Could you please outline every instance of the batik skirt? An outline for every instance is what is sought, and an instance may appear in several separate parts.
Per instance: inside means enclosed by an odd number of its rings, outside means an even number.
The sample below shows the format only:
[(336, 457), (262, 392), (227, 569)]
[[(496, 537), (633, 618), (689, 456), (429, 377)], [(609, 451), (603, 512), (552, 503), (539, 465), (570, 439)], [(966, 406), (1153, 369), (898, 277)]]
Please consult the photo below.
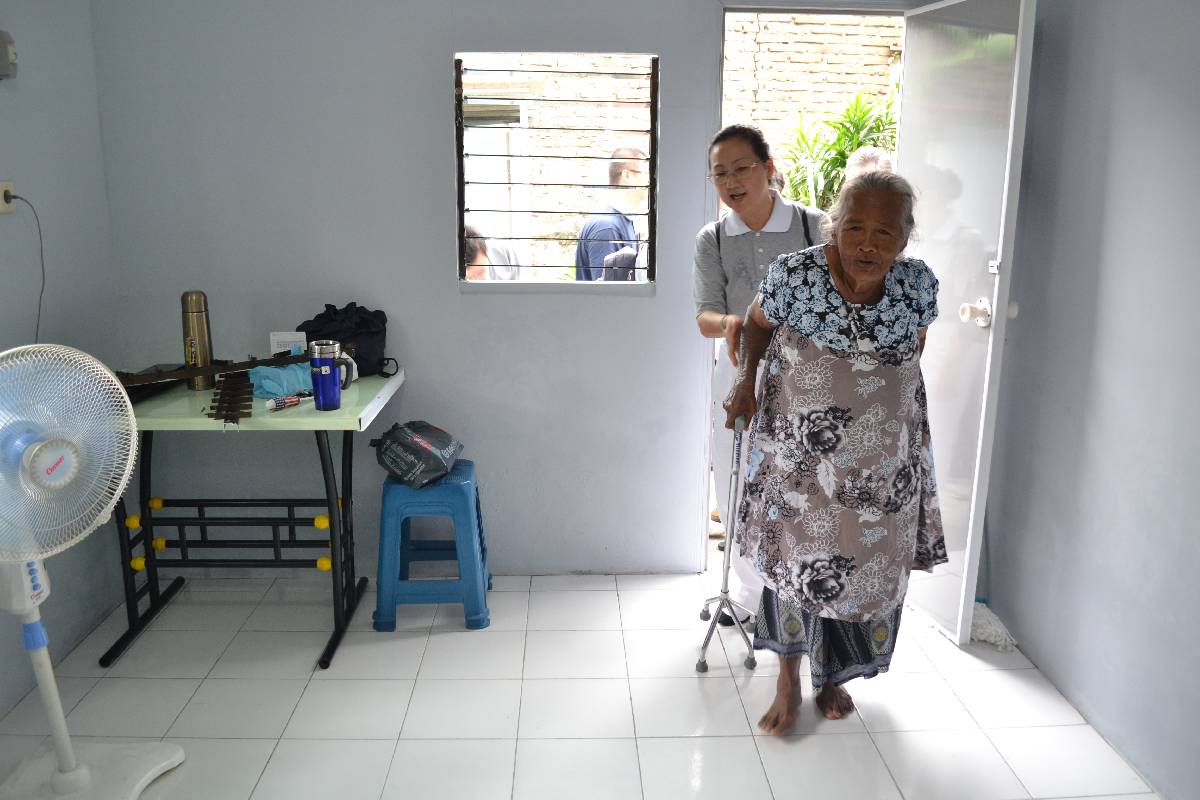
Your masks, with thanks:
[(788, 657), (808, 654), (813, 689), (820, 689), (828, 682), (839, 685), (858, 677), (870, 678), (889, 669), (900, 624), (902, 604), (881, 618), (862, 622), (849, 622), (814, 616), (787, 601), (770, 588), (762, 590), (753, 645), (757, 649), (767, 649)]

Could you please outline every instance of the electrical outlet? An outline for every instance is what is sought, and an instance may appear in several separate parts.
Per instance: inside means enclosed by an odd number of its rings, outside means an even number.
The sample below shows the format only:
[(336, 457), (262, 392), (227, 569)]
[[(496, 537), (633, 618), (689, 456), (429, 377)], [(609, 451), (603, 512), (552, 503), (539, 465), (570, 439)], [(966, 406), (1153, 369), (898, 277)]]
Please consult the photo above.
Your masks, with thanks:
[(5, 202), (5, 192), (15, 192), (13, 183), (9, 181), (0, 181), (0, 214), (11, 213), (16, 210), (12, 202)]

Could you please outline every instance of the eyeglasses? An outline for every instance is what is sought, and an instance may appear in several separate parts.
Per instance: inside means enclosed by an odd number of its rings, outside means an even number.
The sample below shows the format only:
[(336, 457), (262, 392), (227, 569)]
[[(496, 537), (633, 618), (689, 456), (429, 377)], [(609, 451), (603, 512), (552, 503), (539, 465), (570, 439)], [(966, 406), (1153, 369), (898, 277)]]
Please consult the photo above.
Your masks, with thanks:
[(743, 182), (748, 179), (752, 170), (762, 165), (761, 162), (750, 162), (750, 163), (737, 166), (726, 172), (718, 172), (707, 175), (707, 179), (717, 186), (723, 186), (727, 184), (731, 177), (736, 178), (739, 182)]

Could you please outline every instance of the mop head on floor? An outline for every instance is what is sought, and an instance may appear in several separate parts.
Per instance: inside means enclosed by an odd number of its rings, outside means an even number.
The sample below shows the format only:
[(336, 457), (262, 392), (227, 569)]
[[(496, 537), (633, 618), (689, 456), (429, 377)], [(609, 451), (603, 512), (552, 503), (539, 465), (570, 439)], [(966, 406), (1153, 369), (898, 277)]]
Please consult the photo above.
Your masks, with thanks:
[(991, 644), (1001, 651), (1012, 651), (1015, 647), (1016, 641), (996, 615), (984, 603), (976, 602), (971, 629), (971, 641)]

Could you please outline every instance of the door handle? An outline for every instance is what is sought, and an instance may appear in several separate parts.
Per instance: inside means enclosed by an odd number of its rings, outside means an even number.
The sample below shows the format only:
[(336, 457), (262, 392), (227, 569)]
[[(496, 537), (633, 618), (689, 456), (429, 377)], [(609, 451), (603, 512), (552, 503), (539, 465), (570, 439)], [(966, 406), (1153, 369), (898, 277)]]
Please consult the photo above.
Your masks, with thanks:
[(973, 304), (964, 303), (960, 306), (959, 313), (960, 321), (966, 323), (972, 321), (981, 328), (990, 327), (992, 320), (992, 309), (990, 299), (982, 297)]

